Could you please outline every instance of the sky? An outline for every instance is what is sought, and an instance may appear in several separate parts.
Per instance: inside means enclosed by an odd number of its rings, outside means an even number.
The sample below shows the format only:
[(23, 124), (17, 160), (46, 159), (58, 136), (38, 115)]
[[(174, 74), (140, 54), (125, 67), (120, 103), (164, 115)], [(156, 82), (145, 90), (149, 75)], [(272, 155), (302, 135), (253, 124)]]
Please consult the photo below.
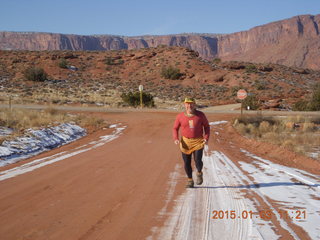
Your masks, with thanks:
[(161, 0), (157, 1), (151, 0), (49, 0), (0, 0), (0, 31), (33, 32), (46, 32), (83, 35), (106, 34), (125, 36), (156, 35), (187, 33), (230, 33), (248, 30), (253, 27), (299, 15), (309, 14), (313, 15), (320, 14), (320, 0), (195, 0)]

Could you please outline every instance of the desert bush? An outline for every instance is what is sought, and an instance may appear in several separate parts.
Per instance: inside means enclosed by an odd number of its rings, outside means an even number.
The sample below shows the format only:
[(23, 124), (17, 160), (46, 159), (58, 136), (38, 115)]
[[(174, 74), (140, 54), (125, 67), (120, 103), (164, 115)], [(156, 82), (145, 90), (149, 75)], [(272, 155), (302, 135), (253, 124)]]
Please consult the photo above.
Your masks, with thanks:
[(67, 69), (68, 67), (68, 63), (66, 59), (65, 58), (61, 58), (59, 61), (58, 65), (60, 68)]
[(176, 80), (180, 78), (183, 75), (179, 72), (181, 71), (177, 68), (172, 67), (174, 66), (168, 66), (170, 67), (166, 67), (162, 68), (161, 75), (163, 77), (166, 79)]
[(320, 83), (319, 83), (315, 85), (311, 100), (310, 107), (311, 110), (314, 111), (320, 111)]
[(114, 58), (110, 57), (107, 57), (105, 60), (105, 64), (108, 65), (120, 65), (124, 63), (124, 60), (122, 59), (118, 59), (118, 60)]
[(239, 89), (240, 91), (241, 87), (239, 86), (232, 86), (231, 89), (231, 96), (236, 96)]
[(221, 61), (221, 59), (219, 58), (214, 58), (212, 61), (213, 64), (219, 64)]
[(260, 103), (259, 102), (255, 95), (250, 95), (246, 97), (243, 101), (243, 107), (246, 108), (249, 106), (251, 110), (255, 110), (259, 108), (260, 107)]
[(23, 74), (26, 79), (30, 81), (36, 81), (40, 82), (45, 81), (48, 77), (47, 73), (44, 70), (44, 69), (37, 67), (31, 67), (27, 69), (26, 69)]
[(293, 111), (309, 111), (310, 107), (310, 105), (308, 101), (306, 100), (300, 100), (294, 104), (293, 107)]
[(247, 65), (245, 67), (246, 72), (249, 73), (253, 73), (257, 72), (257, 67), (255, 65), (251, 64)]
[[(134, 93), (130, 91), (130, 92), (121, 94), (122, 101), (130, 106), (132, 106), (136, 107), (140, 105), (140, 92), (134, 92)], [(151, 94), (144, 92), (142, 92), (142, 101), (144, 106), (151, 107), (155, 107), (153, 97)]]
[(113, 58), (109, 57), (108, 56), (105, 60), (105, 64), (108, 65), (114, 65), (115, 63)]
[(296, 111), (320, 111), (320, 84), (316, 84), (313, 89), (314, 89), (312, 95), (310, 99), (305, 100), (301, 100), (297, 102), (293, 105), (293, 110)]
[(254, 86), (255, 86), (257, 90), (263, 90), (267, 89), (267, 83), (265, 81), (261, 80), (256, 80), (254, 84)]

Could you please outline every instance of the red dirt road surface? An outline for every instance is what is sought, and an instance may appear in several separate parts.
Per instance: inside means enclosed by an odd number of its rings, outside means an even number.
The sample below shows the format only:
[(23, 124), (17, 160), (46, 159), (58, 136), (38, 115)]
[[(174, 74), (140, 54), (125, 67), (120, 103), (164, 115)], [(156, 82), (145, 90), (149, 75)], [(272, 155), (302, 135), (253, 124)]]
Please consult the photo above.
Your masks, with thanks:
[[(320, 168), (319, 163), (311, 159), (299, 156), (270, 145), (257, 143), (240, 136), (234, 131), (229, 123), (212, 124), (209, 144), (210, 148), (204, 159), (204, 185), (194, 189), (184, 189), (185, 179), (181, 157), (177, 146), (173, 144), (171, 133), (174, 120), (177, 113), (161, 112), (139, 112), (119, 113), (98, 113), (111, 123), (120, 124), (118, 133), (107, 141), (101, 142), (99, 137), (113, 134), (116, 128), (103, 130), (68, 145), (25, 161), (0, 169), (0, 239), (8, 240), (65, 239), (71, 240), (104, 239), (221, 239), (225, 236), (236, 237), (231, 239), (320, 239), (320, 229), (311, 222), (319, 218), (319, 176)], [(297, 222), (292, 216), (288, 219), (275, 213), (284, 210), (285, 205), (294, 210), (306, 210), (308, 217)], [(209, 122), (232, 119), (233, 115), (207, 114)], [(37, 158), (45, 162), (51, 160), (51, 164), (32, 169)], [(226, 211), (236, 210), (236, 219), (226, 219)], [(269, 210), (272, 214), (271, 219), (265, 219), (259, 212)], [(243, 219), (243, 211), (252, 211), (252, 219)], [(216, 217), (214, 211), (224, 211), (224, 216)], [(285, 192), (286, 196), (272, 194), (278, 191)], [(302, 205), (298, 194), (305, 196)], [(26, 162), (31, 164), (23, 167)]]

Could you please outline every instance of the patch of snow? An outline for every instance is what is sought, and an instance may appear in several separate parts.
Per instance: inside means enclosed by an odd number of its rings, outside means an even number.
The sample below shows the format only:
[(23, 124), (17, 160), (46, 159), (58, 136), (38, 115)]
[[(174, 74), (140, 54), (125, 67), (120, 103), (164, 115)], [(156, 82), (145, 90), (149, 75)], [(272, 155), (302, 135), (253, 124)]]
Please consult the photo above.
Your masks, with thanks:
[[(152, 228), (152, 234), (147, 239), (213, 239), (279, 239), (274, 222), (263, 219), (259, 214), (258, 208), (261, 212), (261, 200), (281, 227), (289, 233), (293, 239), (299, 239), (294, 229), (287, 224), (291, 221), (305, 230), (312, 239), (320, 239), (320, 230), (318, 222), (320, 212), (319, 195), (320, 188), (319, 177), (304, 171), (275, 164), (242, 150), (249, 157), (255, 158), (253, 163), (240, 162), (240, 168), (223, 153), (218, 151), (213, 151), (209, 154), (204, 154), (203, 160), (204, 164), (204, 180), (203, 185), (187, 190), (176, 200), (176, 204), (172, 212), (165, 214), (169, 217), (162, 228)], [(280, 208), (288, 211), (303, 210), (307, 211), (306, 219), (285, 219), (274, 206), (270, 199), (276, 201)], [(237, 217), (233, 219), (224, 217), (213, 220), (213, 211), (220, 211), (225, 214), (233, 209)], [(252, 217), (244, 218), (242, 214), (252, 211)], [(248, 198), (242, 190), (245, 189), (252, 197)], [(293, 217), (295, 213), (290, 212), (289, 216)], [(246, 175), (250, 173), (250, 178)]]
[[(242, 168), (250, 174), (254, 178), (254, 182), (259, 182), (259, 190), (262, 194), (275, 201), (276, 201), (283, 213), (288, 213), (288, 217), (292, 219), (293, 223), (301, 227), (309, 234), (312, 239), (320, 239), (320, 230), (319, 226), (320, 208), (319, 200), (320, 196), (320, 176), (309, 173), (305, 171), (276, 164), (248, 152), (242, 149), (245, 154), (255, 160), (250, 163), (240, 162)], [(305, 211), (307, 215), (301, 214), (300, 217), (302, 219), (297, 219), (297, 215)]]
[(34, 156), (40, 153), (60, 146), (69, 143), (78, 139), (86, 135), (86, 130), (74, 124), (69, 123), (65, 123), (57, 126), (47, 128), (39, 129), (41, 130), (28, 129), (25, 131), (25, 135), (17, 138), (13, 140), (8, 140), (4, 141), (0, 147), (0, 167)]
[(0, 127), (0, 137), (5, 137), (11, 135), (13, 133), (13, 129), (5, 127)]
[(101, 136), (99, 140), (91, 142), (87, 144), (85, 144), (69, 151), (62, 152), (48, 157), (38, 159), (33, 161), (11, 169), (0, 172), (0, 181), (14, 177), (37, 169), (50, 164), (66, 159), (71, 157), (91, 150), (101, 146), (119, 137), (122, 133), (122, 131), (126, 128), (124, 127), (119, 127), (121, 128), (116, 128), (112, 134), (110, 135)]
[(209, 124), (210, 126), (215, 125), (224, 124), (228, 122), (229, 121), (227, 121), (221, 120), (223, 121), (219, 121), (211, 122)]

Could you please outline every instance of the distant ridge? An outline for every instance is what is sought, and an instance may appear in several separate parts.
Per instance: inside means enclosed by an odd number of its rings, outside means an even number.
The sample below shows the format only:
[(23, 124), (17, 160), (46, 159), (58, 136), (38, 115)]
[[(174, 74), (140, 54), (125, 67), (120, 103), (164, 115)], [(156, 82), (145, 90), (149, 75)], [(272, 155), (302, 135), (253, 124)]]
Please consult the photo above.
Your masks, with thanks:
[(193, 33), (185, 33), (165, 35), (123, 36), (107, 35), (82, 35), (50, 33), (24, 32), (0, 32), (0, 49), (5, 50), (96, 50), (111, 50), (132, 49), (154, 47), (161, 45), (174, 46), (180, 46), (188, 48), (198, 52), (200, 57), (207, 60), (211, 60), (215, 58), (220, 58), (223, 60), (235, 60), (266, 63), (276, 63), (291, 66), (314, 69), (320, 70), (320, 37), (319, 33), (320, 19), (320, 14), (316, 15), (302, 15), (283, 20), (270, 23), (255, 27), (247, 31), (243, 31), (229, 34)]

